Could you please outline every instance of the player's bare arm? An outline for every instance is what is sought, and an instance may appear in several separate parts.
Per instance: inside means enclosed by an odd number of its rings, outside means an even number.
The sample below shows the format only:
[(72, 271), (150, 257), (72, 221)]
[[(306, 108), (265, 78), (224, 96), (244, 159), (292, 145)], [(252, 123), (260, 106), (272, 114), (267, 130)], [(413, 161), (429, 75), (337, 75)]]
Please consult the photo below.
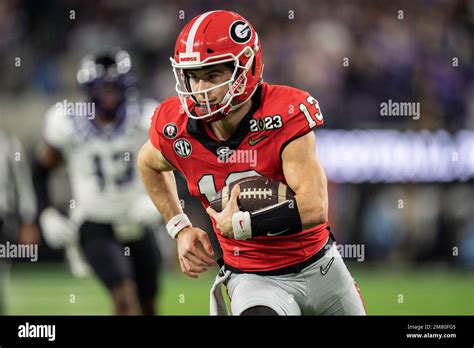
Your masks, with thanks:
[(51, 170), (57, 167), (62, 163), (63, 159), (61, 153), (53, 147), (46, 143), (47, 142), (42, 142), (38, 147), (36, 157), (36, 161), (37, 159), (39, 165), (45, 169)]
[(52, 248), (62, 248), (74, 241), (77, 234), (77, 226), (70, 221), (69, 217), (58, 210), (52, 203), (50, 199), (48, 185), (48, 178), (53, 171), (65, 162), (63, 155), (59, 149), (51, 145), (45, 141), (41, 141), (37, 147), (35, 157), (33, 163), (33, 171), (34, 185), (37, 197), (38, 205), (39, 220), (45, 242)]
[[(45, 193), (47, 190), (47, 176), (49, 171), (59, 166), (63, 161), (61, 153), (53, 147), (44, 142), (42, 142), (38, 148), (33, 163), (33, 171), (36, 175), (35, 176), (36, 181), (35, 185), (40, 187)], [(39, 239), (39, 235), (35, 224), (29, 223), (22, 223), (18, 230), (18, 243), (31, 244), (38, 243)], [(40, 210), (44, 208), (44, 204), (40, 200)]]
[[(139, 154), (137, 162), (144, 185), (151, 199), (165, 220), (169, 223), (174, 224), (173, 218), (182, 215), (183, 211), (180, 205), (177, 191), (175, 178), (173, 172), (174, 168), (152, 144), (149, 140), (143, 146)], [(182, 272), (191, 277), (197, 278), (198, 274), (206, 271), (208, 266), (214, 265), (215, 263), (211, 256), (214, 254), (206, 232), (198, 228), (190, 226), (182, 229), (176, 235), (179, 260)], [(177, 221), (177, 225), (181, 222)]]
[(326, 222), (328, 218), (328, 203), (327, 180), (323, 169), (316, 155), (315, 148), (315, 136), (313, 132), (310, 132), (305, 135), (289, 143), (284, 149), (281, 156), (284, 175), (287, 183), (294, 192), (303, 229), (307, 229)]
[(61, 152), (44, 141), (42, 141), (37, 147), (33, 162), (32, 170), (33, 170), (34, 185), (38, 201), (38, 214), (41, 215), (42, 211), (47, 208), (50, 204), (47, 185), (48, 179), (50, 172), (61, 165), (64, 160)]
[(163, 156), (160, 151), (154, 148), (152, 144), (148, 141), (141, 149), (138, 158), (138, 166), (140, 170), (142, 180), (146, 189), (155, 205), (160, 211), (164, 219), (168, 221), (175, 215), (182, 213), (177, 192), (173, 171), (174, 169)]

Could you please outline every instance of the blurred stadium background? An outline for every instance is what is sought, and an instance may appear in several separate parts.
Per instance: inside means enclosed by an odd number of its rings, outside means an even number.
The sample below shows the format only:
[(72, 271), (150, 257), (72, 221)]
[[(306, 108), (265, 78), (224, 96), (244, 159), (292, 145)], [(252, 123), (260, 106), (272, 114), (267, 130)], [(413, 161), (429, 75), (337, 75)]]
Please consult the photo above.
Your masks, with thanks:
[[(364, 261), (346, 260), (361, 289), (369, 314), (474, 314), (474, 80), (473, 31), (474, 3), (468, 0), (440, 1), (254, 1), (37, 1), (1, 0), (0, 8), (0, 128), (18, 136), (31, 154), (40, 139), (44, 113), (53, 104), (64, 99), (82, 100), (75, 78), (78, 61), (84, 54), (105, 46), (121, 46), (131, 53), (143, 95), (161, 100), (174, 94), (174, 80), (168, 59), (179, 31), (186, 22), (201, 12), (220, 8), (238, 11), (254, 25), (261, 39), (265, 66), (264, 77), (269, 83), (286, 84), (310, 91), (319, 100), (326, 122), (323, 130), (317, 131), (318, 151), (330, 181), (330, 222), (339, 243), (355, 243), (365, 246)], [(111, 306), (103, 289), (95, 279), (74, 279), (63, 260), (64, 254), (49, 249), (42, 243), (38, 263), (14, 262), (8, 296), (7, 314), (111, 314)], [(162, 233), (160, 244), (166, 259), (161, 296), (157, 304), (161, 314), (208, 314), (208, 294), (215, 272), (211, 270), (197, 280), (188, 279), (178, 271), (173, 243)], [(420, 103), (420, 117), (382, 117), (380, 105), (388, 101)], [(208, 217), (196, 202), (188, 197), (184, 181), (178, 177), (187, 212), (198, 226), (209, 229)], [(67, 182), (60, 174), (54, 183), (54, 199), (60, 203), (67, 197)]]

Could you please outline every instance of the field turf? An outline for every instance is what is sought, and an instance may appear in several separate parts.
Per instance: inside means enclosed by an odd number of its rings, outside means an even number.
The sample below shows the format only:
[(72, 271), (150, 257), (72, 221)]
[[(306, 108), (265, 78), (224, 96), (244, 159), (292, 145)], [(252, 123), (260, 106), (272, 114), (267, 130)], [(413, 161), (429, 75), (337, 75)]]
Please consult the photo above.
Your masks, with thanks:
[[(361, 290), (369, 315), (474, 315), (474, 273), (445, 268), (390, 270), (382, 268), (349, 267)], [(69, 272), (66, 266), (59, 264), (32, 264), (22, 263), (13, 265), (7, 304), (7, 314), (16, 315), (106, 315), (111, 314), (111, 307), (106, 292), (94, 278), (80, 279), (74, 278)], [(162, 278), (161, 296), (157, 302), (159, 313), (165, 315), (208, 315), (209, 291), (216, 271), (212, 269), (198, 279), (189, 278), (177, 271), (167, 271)]]

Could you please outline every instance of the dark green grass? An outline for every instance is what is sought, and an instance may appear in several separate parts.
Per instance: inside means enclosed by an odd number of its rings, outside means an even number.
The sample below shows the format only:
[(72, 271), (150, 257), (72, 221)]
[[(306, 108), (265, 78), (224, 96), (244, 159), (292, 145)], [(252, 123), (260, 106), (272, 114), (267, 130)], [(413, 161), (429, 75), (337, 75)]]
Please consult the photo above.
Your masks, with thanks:
[[(359, 285), (369, 314), (374, 315), (474, 315), (474, 274), (446, 269), (398, 270), (356, 268), (351, 270)], [(110, 302), (105, 291), (94, 278), (78, 279), (71, 275), (66, 267), (55, 264), (17, 264), (13, 267), (7, 303), (7, 313), (14, 315), (107, 315), (112, 313)], [(162, 278), (161, 295), (157, 303), (160, 314), (169, 315), (208, 315), (209, 291), (216, 270), (212, 270), (198, 279), (191, 279), (176, 271), (167, 271)]]

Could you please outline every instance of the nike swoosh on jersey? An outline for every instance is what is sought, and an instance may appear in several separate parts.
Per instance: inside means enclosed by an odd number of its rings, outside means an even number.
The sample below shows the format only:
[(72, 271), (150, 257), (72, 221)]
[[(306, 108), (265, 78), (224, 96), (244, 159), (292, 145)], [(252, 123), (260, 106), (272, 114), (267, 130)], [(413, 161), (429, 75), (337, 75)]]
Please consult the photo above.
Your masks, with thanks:
[(248, 141), (250, 146), (254, 146), (255, 145), (266, 138), (267, 138), (267, 135), (264, 135), (255, 139), (249, 138), (249, 140)]
[(288, 228), (284, 230), (279, 232), (273, 233), (271, 232), (267, 233), (267, 236), (275, 236), (280, 235), (288, 231), (290, 229)]

